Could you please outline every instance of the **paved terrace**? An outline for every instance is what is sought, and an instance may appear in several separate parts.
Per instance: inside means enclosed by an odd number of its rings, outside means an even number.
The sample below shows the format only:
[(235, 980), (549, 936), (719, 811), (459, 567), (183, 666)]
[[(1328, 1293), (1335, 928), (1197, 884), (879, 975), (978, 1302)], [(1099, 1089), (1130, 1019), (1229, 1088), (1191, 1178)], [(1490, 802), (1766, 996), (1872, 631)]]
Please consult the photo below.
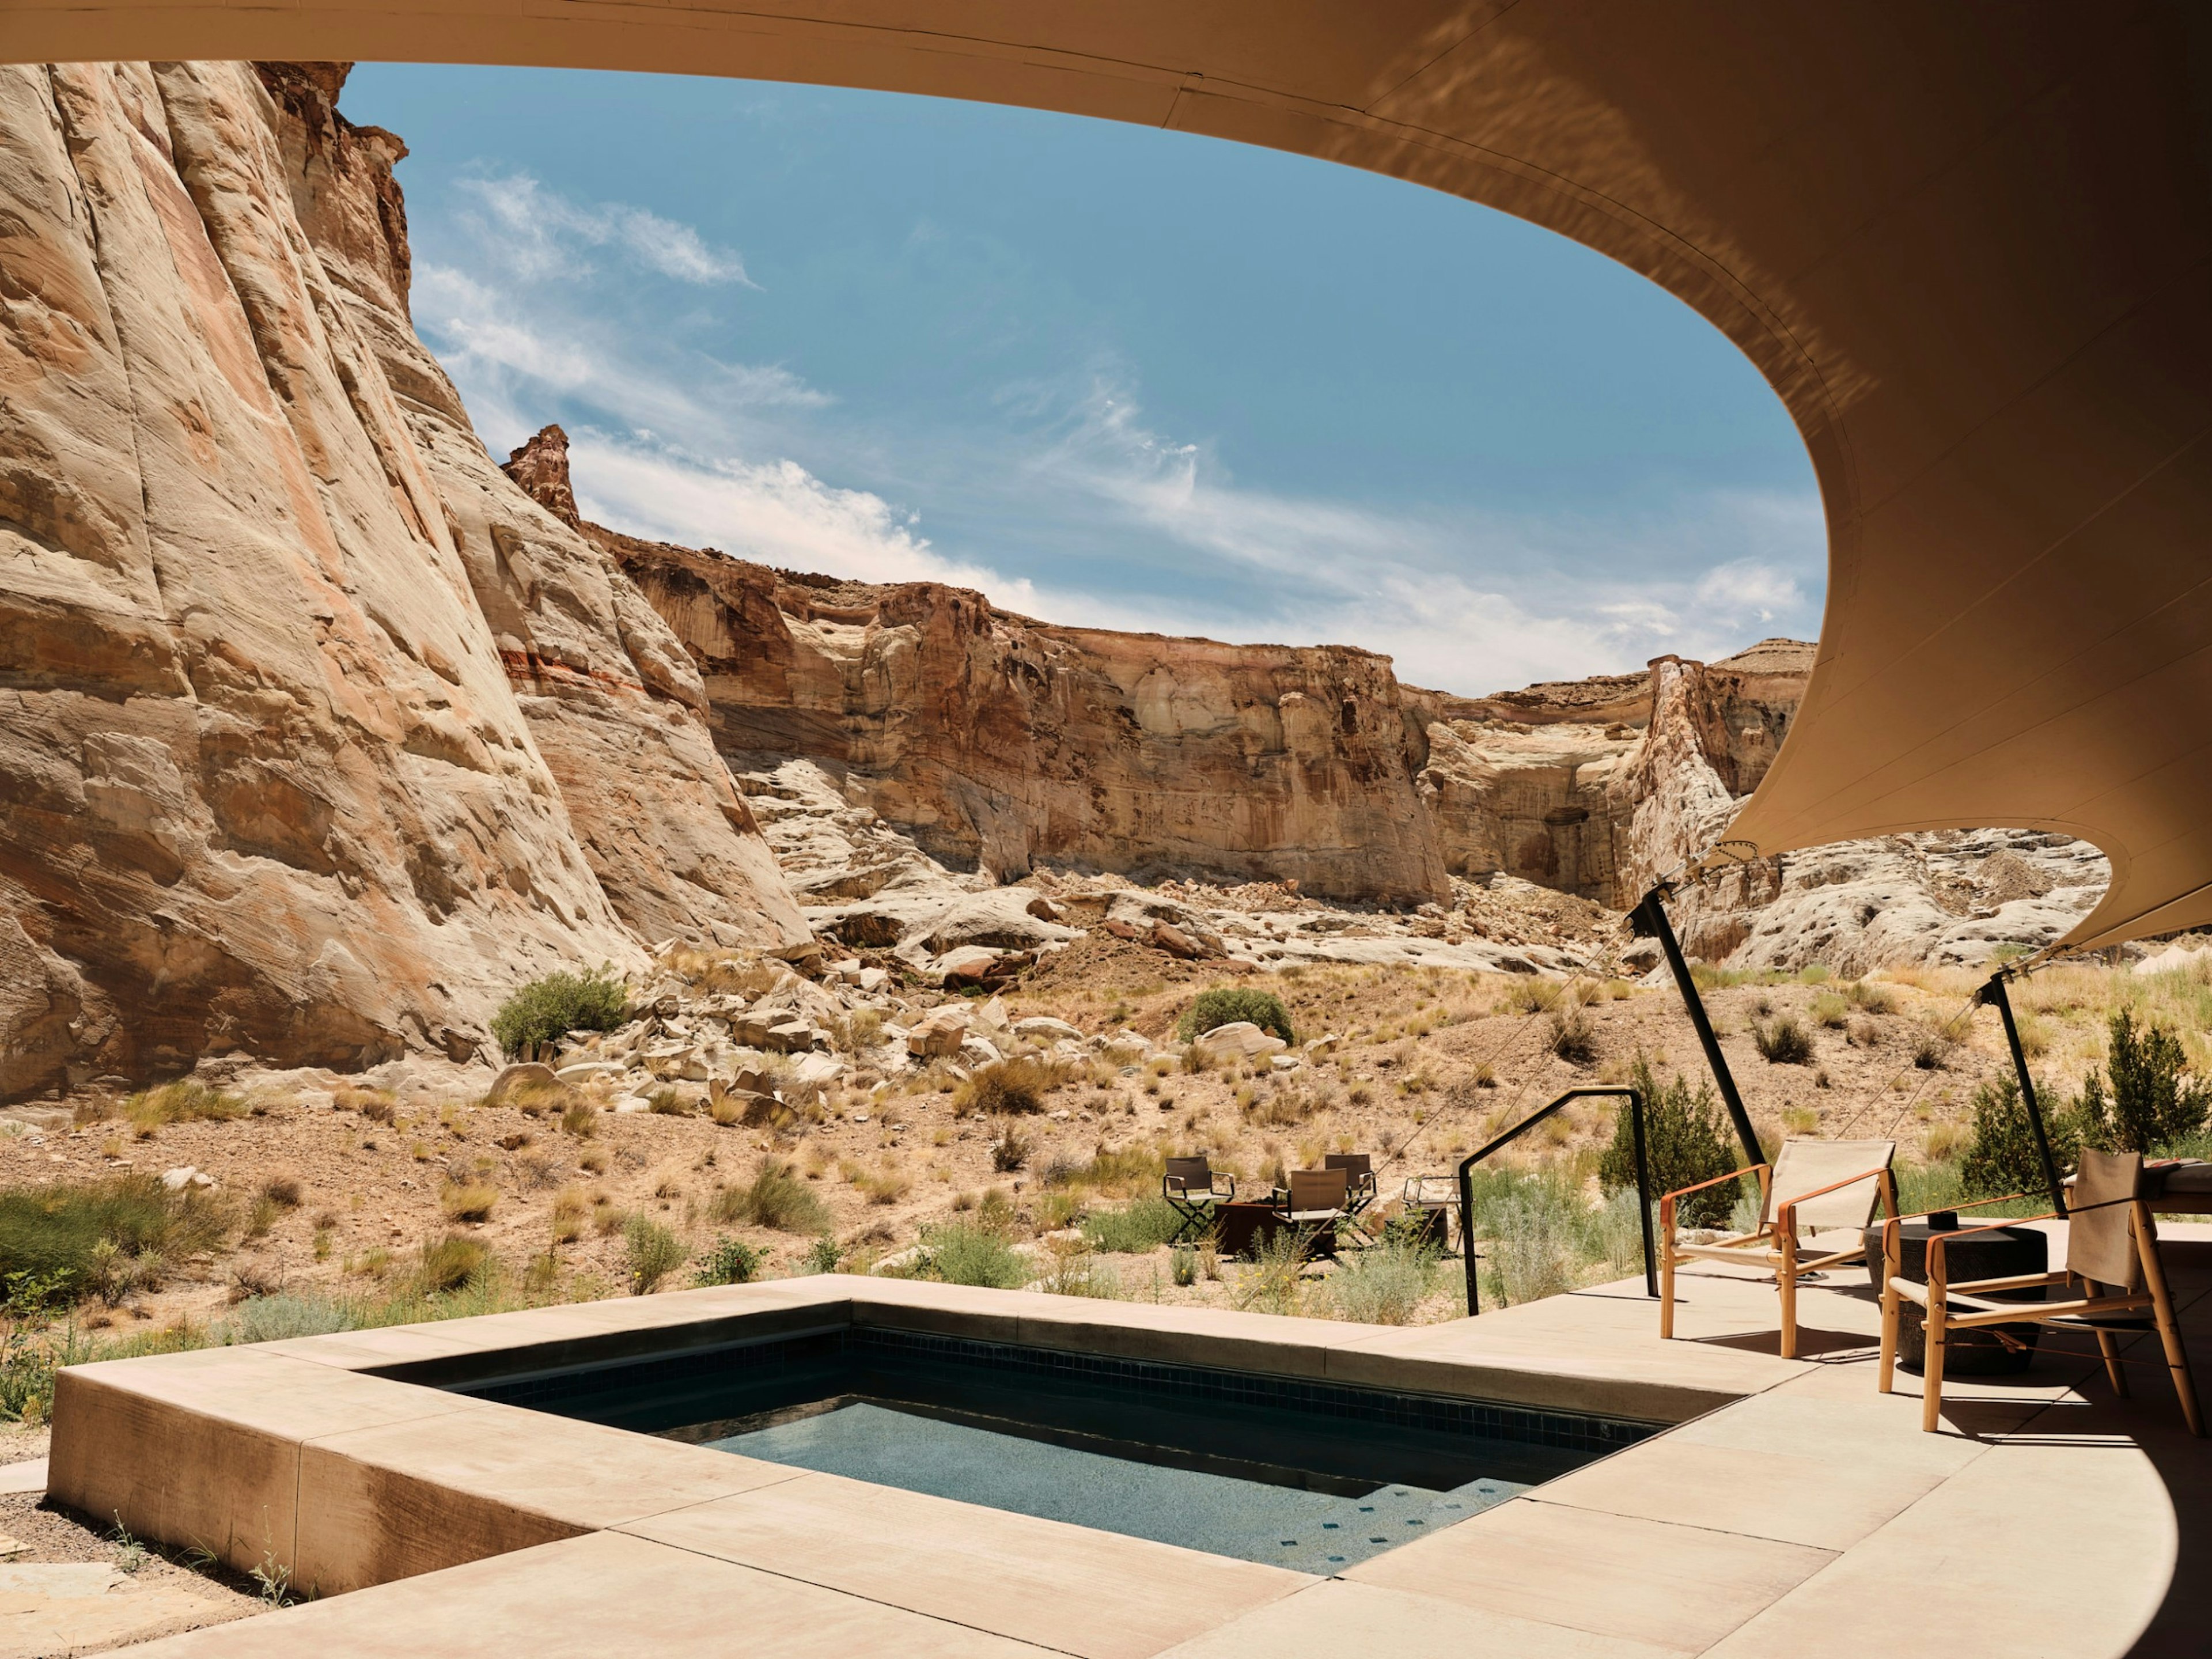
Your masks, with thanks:
[[(1685, 1274), (1680, 1340), (1663, 1345), (1638, 1280), (1437, 1327), (1400, 1329), (830, 1276), (88, 1366), (63, 1374), (50, 1483), (58, 1499), (165, 1541), (215, 1541), (241, 1568), (274, 1554), (324, 1600), (134, 1649), (147, 1659), (371, 1655), (427, 1659), (514, 1651), (540, 1659), (721, 1654), (844, 1659), (851, 1654), (1207, 1659), (1325, 1652), (1612, 1659), (1715, 1656), (2203, 1655), (2212, 1643), (2212, 1450), (2185, 1432), (2152, 1337), (2136, 1345), (2133, 1401), (2112, 1400), (2087, 1342), (2067, 1337), (2021, 1378), (1948, 1385), (1943, 1432), (1921, 1434), (1916, 1377), (1886, 1399), (1874, 1389), (1876, 1309), (1862, 1272), (1804, 1291), (1805, 1360), (1777, 1358), (1773, 1290), (1725, 1267)], [(731, 1455), (440, 1392), (439, 1381), (690, 1347), (846, 1322), (1666, 1420), (1668, 1431), (1391, 1553), (1326, 1579)], [(2200, 1374), (2212, 1373), (2212, 1228), (2170, 1227), (2167, 1255)]]

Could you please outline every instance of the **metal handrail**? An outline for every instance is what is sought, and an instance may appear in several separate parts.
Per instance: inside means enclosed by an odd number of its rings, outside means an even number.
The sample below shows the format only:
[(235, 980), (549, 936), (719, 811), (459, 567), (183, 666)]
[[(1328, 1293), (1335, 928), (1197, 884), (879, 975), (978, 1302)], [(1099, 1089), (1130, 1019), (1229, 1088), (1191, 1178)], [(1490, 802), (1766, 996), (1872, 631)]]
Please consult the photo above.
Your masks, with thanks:
[(1470, 1317), (1480, 1314), (1473, 1216), (1472, 1171), (1476, 1164), (1571, 1103), (1587, 1097), (1626, 1097), (1631, 1109), (1635, 1170), (1648, 1297), (1657, 1298), (1656, 1265), (1643, 1101), (1639, 1091), (1623, 1085), (1577, 1087), (1568, 1091), (1464, 1159), (1458, 1167), (1462, 1257), (1466, 1273), (1468, 1310)]

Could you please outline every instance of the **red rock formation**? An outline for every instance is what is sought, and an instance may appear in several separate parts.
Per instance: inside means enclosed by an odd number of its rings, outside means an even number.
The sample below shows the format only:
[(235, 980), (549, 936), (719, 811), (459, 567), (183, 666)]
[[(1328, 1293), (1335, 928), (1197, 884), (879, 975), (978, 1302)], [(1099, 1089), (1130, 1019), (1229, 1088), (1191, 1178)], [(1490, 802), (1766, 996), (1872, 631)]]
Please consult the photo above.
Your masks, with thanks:
[(1407, 902), (1446, 896), (1443, 854), (1412, 781), (1425, 752), (1419, 722), (1382, 657), (1349, 647), (1255, 647), (1052, 626), (998, 610), (979, 593), (934, 584), (873, 586), (772, 570), (714, 553), (649, 544), (586, 526), (673, 627), (704, 675), (718, 745), (729, 757), (807, 756), (846, 768), (848, 794), (908, 832), (933, 857), (1015, 879), (1039, 861), (1126, 872), (1296, 879), (1310, 894)]
[[(697, 676), (666, 629), (600, 555), (502, 479), (405, 320), (408, 259), (390, 136), (346, 124), (330, 106), (343, 67), (178, 64), (0, 67), (0, 1099), (92, 1073), (149, 1079), (231, 1048), (282, 1060), (358, 1066), (417, 1045), (470, 1053), (497, 997), (526, 973), (581, 958), (629, 965), (688, 902), (686, 857), (721, 881), (728, 927), (770, 942), (797, 938), (798, 917), (706, 737)], [(623, 839), (639, 818), (657, 830), (646, 850)]]

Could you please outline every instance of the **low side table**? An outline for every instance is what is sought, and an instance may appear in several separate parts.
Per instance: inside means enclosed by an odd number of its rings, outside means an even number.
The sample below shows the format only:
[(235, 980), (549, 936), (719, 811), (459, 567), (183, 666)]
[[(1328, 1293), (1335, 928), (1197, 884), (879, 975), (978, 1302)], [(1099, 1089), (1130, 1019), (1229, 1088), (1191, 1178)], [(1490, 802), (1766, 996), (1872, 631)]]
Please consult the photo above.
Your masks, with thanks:
[[(2029, 1227), (2005, 1227), (1955, 1240), (1946, 1247), (1947, 1280), (1951, 1283), (2035, 1274), (2048, 1271), (2048, 1236)], [(2032, 1323), (1953, 1331), (1946, 1340), (1946, 1376), (2002, 1375), (2025, 1371), (2032, 1363), (2041, 1327)], [(1900, 1270), (1908, 1279), (1925, 1284), (1927, 1248), (1931, 1237), (1960, 1231), (1957, 1224), (1943, 1225), (1940, 1216), (1905, 1222), (1900, 1227)], [(1917, 1304), (1900, 1298), (1898, 1363), (1915, 1375), (1923, 1371), (1925, 1352), (1923, 1312)], [(1869, 1276), (1879, 1292), (1882, 1271), (1883, 1226), (1864, 1230)], [(1990, 1293), (1990, 1300), (2043, 1301), (2043, 1287)], [(2022, 1345), (2016, 1348), (2000, 1339), (1999, 1331)]]

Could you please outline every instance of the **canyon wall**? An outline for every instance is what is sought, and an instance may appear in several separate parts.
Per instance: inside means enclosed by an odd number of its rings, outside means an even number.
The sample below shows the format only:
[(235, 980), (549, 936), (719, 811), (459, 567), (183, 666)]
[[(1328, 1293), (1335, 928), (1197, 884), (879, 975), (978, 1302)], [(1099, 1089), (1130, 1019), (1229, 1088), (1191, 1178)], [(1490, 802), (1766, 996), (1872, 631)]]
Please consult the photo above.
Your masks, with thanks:
[[(995, 609), (979, 593), (929, 583), (874, 586), (780, 572), (720, 555), (641, 541), (586, 526), (675, 630), (703, 675), (717, 744), (734, 765), (800, 755), (836, 769), (849, 799), (902, 828), (935, 859), (1011, 881), (1041, 862), (1133, 875), (1293, 880), (1308, 894), (1407, 905), (1449, 897), (1444, 855), (1413, 780), (1426, 755), (1424, 724), (1382, 657), (1353, 647), (1246, 646), (1048, 625)], [(514, 468), (526, 477), (543, 460), (524, 451)]]
[(641, 963), (644, 938), (707, 922), (733, 939), (795, 945), (804, 926), (706, 734), (704, 689), (673, 635), (595, 549), (505, 482), (471, 434), (459, 400), (406, 325), (404, 218), (389, 172), (399, 143), (334, 114), (343, 67), (185, 64), (0, 67), (0, 1099), (99, 1074), (143, 1081), (233, 1048), (282, 1061), (362, 1066), (413, 1048), (478, 1053), (489, 1011), (516, 979), (554, 964)]

